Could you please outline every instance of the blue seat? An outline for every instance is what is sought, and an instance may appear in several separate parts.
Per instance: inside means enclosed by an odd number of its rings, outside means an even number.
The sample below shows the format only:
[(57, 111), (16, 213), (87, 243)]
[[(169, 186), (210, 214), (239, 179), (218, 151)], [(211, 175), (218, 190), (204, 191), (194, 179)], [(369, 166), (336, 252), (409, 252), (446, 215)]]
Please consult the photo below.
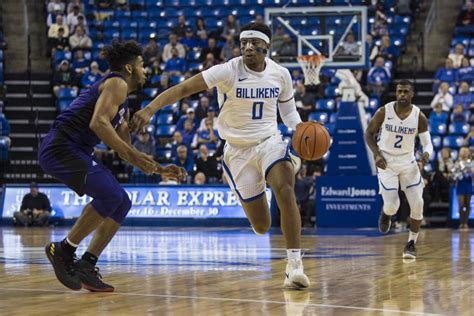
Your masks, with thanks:
[(449, 133), (455, 135), (464, 135), (464, 136), (468, 134), (470, 129), (470, 125), (466, 123), (452, 123), (449, 127)]
[(3, 113), (0, 113), (0, 135), (3, 136), (7, 136), (9, 135), (11, 130), (10, 125), (7, 119)]
[(337, 113), (331, 113), (329, 119), (329, 123), (336, 123), (337, 119)]
[(160, 83), (161, 77), (160, 75), (154, 75), (151, 79), (151, 84), (156, 84)]
[(184, 81), (185, 77), (183, 76), (174, 76), (170, 78), (170, 84), (173, 86), (178, 84), (183, 81)]
[(157, 97), (156, 96), (158, 92), (158, 89), (156, 88), (146, 88), (142, 90), (144, 91), (143, 92), (148, 96), (151, 98)]
[(442, 141), (442, 137), (440, 136), (432, 136), (431, 138), (433, 146), (436, 150), (440, 149), (441, 148), (443, 143)]
[(148, 17), (148, 12), (146, 11), (133, 11), (132, 14), (132, 19), (137, 20), (145, 19), (145, 21)]
[(135, 31), (123, 31), (122, 34), (122, 40), (124, 40), (125, 41), (134, 39), (135, 41), (138, 37), (138, 33)]
[(368, 105), (368, 109), (372, 112), (375, 112), (380, 106), (380, 100), (376, 98), (370, 98), (369, 101)]
[(174, 125), (160, 125), (156, 127), (156, 137), (161, 138), (172, 137), (174, 133), (176, 130), (176, 126)]
[(156, 121), (156, 124), (161, 125), (169, 125), (173, 124), (173, 115), (169, 113), (163, 113), (159, 115)]
[(9, 142), (7, 138), (5, 137), (0, 137), (0, 161), (4, 162), (8, 161), (9, 146)]
[(119, 31), (121, 24), (119, 21), (112, 20), (108, 20), (103, 22), (102, 23), (102, 24), (105, 30), (112, 30)]
[(309, 114), (308, 120), (313, 121), (321, 122), (323, 123), (327, 123), (329, 120), (329, 115), (325, 112), (313, 112)]
[(172, 159), (172, 153), (171, 149), (167, 148), (157, 148), (156, 151), (156, 157), (159, 158), (165, 159), (169, 161)]
[(65, 110), (72, 102), (72, 99), (62, 99), (64, 100), (59, 100), (58, 103), (58, 108), (59, 112), (61, 112)]
[(334, 98), (338, 96), (339, 94), (339, 90), (337, 86), (328, 86), (324, 91), (324, 93), (325, 97), (330, 98)]
[(430, 133), (433, 135), (445, 135), (447, 130), (447, 128), (446, 124), (442, 123), (437, 123), (439, 124), (430, 124), (429, 127)]
[(119, 39), (120, 37), (120, 32), (113, 30), (105, 30), (104, 35), (106, 39)]
[(321, 99), (316, 102), (316, 110), (321, 111), (334, 111), (336, 104), (335, 100), (331, 99)]
[(76, 96), (77, 98), (77, 92), (75, 89), (69, 88), (60, 88), (58, 94), (58, 98), (59, 100), (70, 99), (74, 99)]
[(167, 106), (161, 109), (160, 113), (174, 113), (179, 111), (180, 106), (179, 102), (177, 102), (175, 103)]
[(464, 142), (464, 138), (461, 136), (445, 136), (443, 140), (443, 146), (446, 147), (455, 148), (459, 148), (463, 146)]
[(151, 134), (149, 135), (155, 135), (156, 131), (155, 133), (156, 129), (156, 125), (149, 124), (146, 128), (147, 132)]
[(330, 135), (333, 135), (335, 128), (335, 123), (327, 123), (329, 124), (325, 124), (325, 126), (327, 129)]
[(294, 131), (290, 128), (289, 128), (285, 125), (281, 123), (279, 125), (278, 123), (278, 128), (282, 135), (285, 136), (291, 136), (293, 132)]

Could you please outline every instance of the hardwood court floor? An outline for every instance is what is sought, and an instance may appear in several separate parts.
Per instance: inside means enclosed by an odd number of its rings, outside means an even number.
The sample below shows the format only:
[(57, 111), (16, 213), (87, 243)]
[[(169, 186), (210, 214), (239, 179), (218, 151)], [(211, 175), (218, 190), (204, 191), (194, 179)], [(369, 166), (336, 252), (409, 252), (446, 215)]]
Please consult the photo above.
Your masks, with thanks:
[(285, 264), (284, 242), (281, 235), (275, 233), (261, 237), (254, 235), (249, 229), (220, 228), (123, 228), (105, 251), (99, 262), (105, 281), (114, 285), (117, 291), (112, 294), (97, 294), (84, 291), (74, 292), (66, 289), (56, 280), (42, 248), (49, 239), (58, 240), (66, 234), (66, 228), (50, 228), (40, 229), (0, 227), (0, 315), (66, 315), (70, 314), (91, 315), (226, 315), (415, 315), (432, 314), (455, 315), (474, 315), (473, 263), (474, 257), (474, 233), (449, 230), (425, 230), (418, 239), (418, 259), (414, 262), (402, 262), (401, 253), (408, 234), (380, 236), (372, 230), (306, 230), (302, 245), (306, 250), (304, 261), (306, 271), (312, 282), (311, 289), (304, 291), (285, 290), (282, 286)]

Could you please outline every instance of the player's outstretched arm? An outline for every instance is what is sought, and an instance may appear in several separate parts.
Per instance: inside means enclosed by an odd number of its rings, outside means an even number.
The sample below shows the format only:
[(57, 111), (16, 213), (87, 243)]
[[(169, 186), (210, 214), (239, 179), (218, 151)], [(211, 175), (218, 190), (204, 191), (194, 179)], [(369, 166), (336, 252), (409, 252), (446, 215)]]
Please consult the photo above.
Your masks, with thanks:
[(365, 132), (365, 139), (370, 149), (374, 155), (375, 163), (376, 161), (376, 166), (382, 169), (386, 169), (386, 162), (382, 155), (376, 142), (376, 138), (379, 131), (385, 118), (385, 108), (383, 107), (377, 110), (374, 116), (370, 122)]
[(166, 106), (174, 103), (186, 97), (208, 89), (208, 87), (203, 77), (202, 72), (196, 75), (175, 86), (168, 89), (159, 95), (145, 108), (136, 112), (132, 118), (130, 127), (133, 132), (137, 132), (143, 130), (149, 123), (151, 118), (157, 111)]
[(127, 86), (126, 82), (118, 78), (112, 78), (105, 81), (103, 84), (101, 93), (95, 105), (94, 112), (89, 126), (94, 133), (110, 148), (117, 152), (121, 158), (129, 162), (141, 170), (145, 173), (149, 174), (156, 171), (157, 165), (155, 161), (144, 154), (137, 151), (125, 141), (121, 138), (112, 125), (111, 121), (117, 113), (120, 105), (124, 102), (127, 97)]
[(425, 115), (421, 112), (420, 112), (418, 124), (418, 134), (423, 150), (422, 158), (422, 162), (425, 164), (429, 162), (429, 158), (433, 151), (433, 146), (431, 140), (431, 136), (429, 132), (428, 125), (428, 120)]

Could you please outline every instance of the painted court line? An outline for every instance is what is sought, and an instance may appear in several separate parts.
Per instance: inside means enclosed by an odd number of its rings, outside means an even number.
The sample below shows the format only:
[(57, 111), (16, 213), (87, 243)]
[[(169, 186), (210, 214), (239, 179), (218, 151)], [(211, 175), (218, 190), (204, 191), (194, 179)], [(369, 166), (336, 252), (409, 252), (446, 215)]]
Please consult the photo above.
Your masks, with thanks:
[[(105, 295), (131, 296), (142, 297), (152, 297), (167, 298), (184, 299), (205, 300), (227, 302), (255, 303), (264, 304), (277, 304), (284, 305), (289, 304), (298, 306), (311, 307), (331, 308), (338, 309), (355, 310), (379, 312), (385, 312), (402, 314), (413, 315), (440, 315), (438, 314), (395, 310), (375, 308), (338, 305), (309, 303), (294, 303), (282, 301), (261, 300), (247, 299), (222, 298), (212, 297), (191, 296), (175, 295), (145, 294), (119, 292), (105, 293)], [(64, 294), (78, 293), (71, 291), (56, 290), (44, 289), (33, 289), (11, 288), (0, 288), (0, 291), (12, 291), (35, 292), (66, 293)]]

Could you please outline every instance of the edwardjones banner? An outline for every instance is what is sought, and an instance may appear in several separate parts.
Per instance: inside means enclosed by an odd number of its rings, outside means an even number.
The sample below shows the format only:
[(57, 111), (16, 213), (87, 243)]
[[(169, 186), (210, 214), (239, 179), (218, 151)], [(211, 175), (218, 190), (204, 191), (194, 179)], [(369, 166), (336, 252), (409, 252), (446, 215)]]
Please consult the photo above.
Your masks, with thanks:
[[(245, 214), (236, 197), (228, 186), (124, 186), (132, 202), (132, 208), (128, 214), (128, 218), (246, 218)], [(53, 211), (52, 217), (69, 219), (79, 217), (85, 205), (90, 202), (91, 198), (87, 196), (79, 197), (75, 192), (64, 186), (43, 186), (39, 189), (49, 197)], [(6, 186), (4, 191), (3, 218), (11, 218), (14, 212), (19, 210), (23, 196), (29, 192), (29, 188), (22, 186)], [(267, 189), (267, 197), (270, 204), (271, 198), (271, 191)]]
[(381, 197), (378, 193), (378, 181), (376, 176), (323, 176), (316, 179), (316, 209), (317, 223), (318, 227), (373, 227), (377, 226), (377, 221), (382, 205)]

